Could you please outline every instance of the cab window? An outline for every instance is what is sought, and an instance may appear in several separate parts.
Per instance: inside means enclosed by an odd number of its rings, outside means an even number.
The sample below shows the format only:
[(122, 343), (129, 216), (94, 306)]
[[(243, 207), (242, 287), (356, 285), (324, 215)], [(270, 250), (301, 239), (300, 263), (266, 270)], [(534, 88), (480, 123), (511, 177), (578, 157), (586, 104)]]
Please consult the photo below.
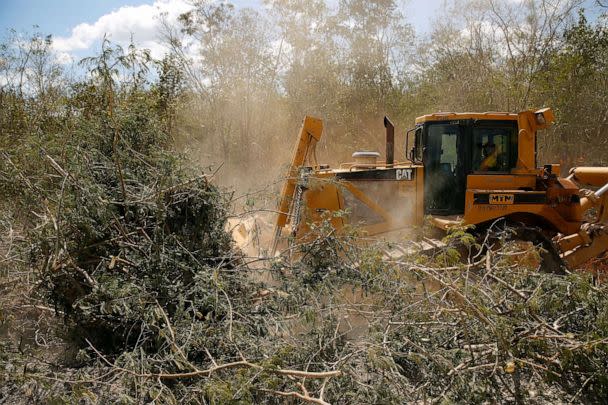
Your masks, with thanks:
[(457, 140), (461, 128), (457, 125), (443, 125), (438, 124), (431, 125), (429, 129), (426, 162), (428, 167), (432, 169), (439, 169), (447, 173), (453, 173), (458, 162), (457, 145)]
[(516, 121), (511, 125), (507, 125), (498, 127), (486, 125), (473, 126), (472, 161), (472, 170), (475, 172), (508, 172), (516, 166), (517, 144)]
[(463, 153), (464, 127), (458, 123), (443, 123), (429, 123), (426, 128), (426, 139), (424, 153), (425, 183), (425, 213), (437, 215), (447, 215), (460, 213), (464, 212), (464, 178), (463, 163), (465, 159)]

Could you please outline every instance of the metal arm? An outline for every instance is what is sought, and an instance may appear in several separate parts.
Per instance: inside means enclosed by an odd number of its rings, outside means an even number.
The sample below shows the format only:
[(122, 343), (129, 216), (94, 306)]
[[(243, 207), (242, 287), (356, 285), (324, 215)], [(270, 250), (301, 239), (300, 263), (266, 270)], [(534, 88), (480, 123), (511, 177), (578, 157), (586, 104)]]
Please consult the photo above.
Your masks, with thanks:
[(296, 190), (300, 166), (302, 167), (312, 153), (313, 157), (316, 144), (320, 139), (323, 131), (323, 122), (319, 119), (307, 115), (304, 119), (299, 135), (298, 141), (294, 150), (290, 166), (287, 174), (287, 178), (282, 190), (278, 206), (278, 213), (273, 240), (270, 253), (271, 255), (275, 254), (277, 245), (283, 228), (289, 221), (289, 212)]
[(570, 172), (572, 179), (580, 183), (596, 186), (603, 185), (596, 191), (589, 194), (581, 199), (581, 206), (585, 212), (592, 208), (597, 209), (597, 216), (595, 222), (590, 222), (582, 224), (579, 232), (575, 234), (569, 235), (561, 238), (556, 241), (562, 253), (562, 257), (568, 264), (572, 268), (579, 266), (589, 260), (603, 255), (608, 249), (608, 168), (590, 167), (573, 168)]

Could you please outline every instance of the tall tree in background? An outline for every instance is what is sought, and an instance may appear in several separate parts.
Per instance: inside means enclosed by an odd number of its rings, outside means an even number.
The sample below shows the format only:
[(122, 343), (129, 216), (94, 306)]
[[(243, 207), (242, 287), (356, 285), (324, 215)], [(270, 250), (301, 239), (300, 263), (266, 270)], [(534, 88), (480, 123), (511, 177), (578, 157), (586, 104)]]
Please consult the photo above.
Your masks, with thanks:
[[(413, 49), (413, 32), (394, 1), (341, 1), (334, 8), (319, 0), (269, 1), (264, 4), (270, 12), (268, 19), (252, 9), (235, 9), (225, 4), (198, 1), (192, 11), (180, 17), (181, 28), (166, 27), (166, 37), (176, 56), (184, 61), (193, 82), (192, 91), (201, 94), (198, 104), (191, 107), (194, 119), (185, 117), (190, 133), (200, 131), (201, 152), (208, 161), (225, 165), (223, 172), (231, 175), (237, 167), (268, 173), (277, 173), (277, 165), (285, 162), (290, 151), (290, 141), (304, 115), (315, 115), (324, 119), (331, 145), (349, 144), (350, 148), (374, 146), (373, 133), (381, 130), (381, 115), (398, 110), (401, 86), (397, 72), (402, 71), (408, 64), (404, 57)], [(185, 59), (193, 55), (192, 62)]]
[(349, 90), (341, 99), (341, 103), (345, 108), (345, 126), (354, 135), (370, 137), (370, 130), (379, 128), (381, 115), (388, 114), (393, 115), (397, 113), (397, 104), (401, 89), (400, 80), (406, 74), (407, 60), (414, 43), (413, 31), (394, 1), (388, 0), (365, 1), (357, 0), (342, 0), (336, 14), (338, 42), (341, 46), (339, 56), (343, 74), (342, 81)]
[(574, 165), (607, 165), (606, 151), (608, 146), (608, 28), (606, 16), (599, 17), (594, 24), (589, 23), (581, 11), (577, 24), (564, 31), (561, 47), (548, 58), (546, 67), (542, 74), (542, 83), (537, 86), (538, 99), (555, 107), (559, 121), (554, 131), (548, 134), (541, 144), (545, 155), (558, 157), (567, 168)]
[[(194, 83), (192, 90), (200, 97), (195, 97), (185, 119), (189, 125), (187, 142), (198, 141), (205, 161), (226, 165), (225, 171), (231, 174), (236, 166), (246, 167), (264, 162), (262, 141), (272, 130), (274, 117), (268, 113), (276, 102), (274, 79), (275, 51), (268, 21), (258, 12), (248, 8), (236, 10), (231, 5), (197, 1), (193, 10), (180, 16), (180, 28), (166, 27), (165, 36), (171, 44), (175, 54), (188, 68)], [(194, 57), (192, 61), (184, 60), (189, 57), (187, 46)]]
[(571, 23), (582, 0), (533, 0), (517, 2), (509, 2), (493, 0), (455, 0), (446, 17), (436, 25), (427, 47), (426, 63), (432, 67), (423, 73), (424, 90), (443, 110), (460, 110), (464, 109), (517, 111), (530, 107), (535, 101), (535, 89), (541, 72), (546, 68), (547, 60), (560, 46), (562, 33)]
[(64, 77), (64, 71), (52, 53), (51, 48), (52, 41), (51, 37), (36, 33), (28, 35), (10, 31), (8, 37), (0, 43), (0, 103), (3, 107), (0, 111), (0, 146), (14, 142), (31, 134), (41, 137), (43, 133), (61, 131), (61, 122), (54, 118), (60, 114), (60, 100), (65, 94), (67, 90), (67, 83)]
[(277, 28), (280, 41), (280, 58), (276, 75), (281, 93), (285, 96), (286, 106), (291, 117), (301, 119), (302, 112), (308, 110), (308, 114), (323, 115), (331, 118), (336, 108), (335, 96), (339, 89), (339, 66), (336, 59), (336, 47), (329, 21), (331, 11), (323, 0), (293, 0), (281, 1), (269, 0), (265, 3), (270, 9)]

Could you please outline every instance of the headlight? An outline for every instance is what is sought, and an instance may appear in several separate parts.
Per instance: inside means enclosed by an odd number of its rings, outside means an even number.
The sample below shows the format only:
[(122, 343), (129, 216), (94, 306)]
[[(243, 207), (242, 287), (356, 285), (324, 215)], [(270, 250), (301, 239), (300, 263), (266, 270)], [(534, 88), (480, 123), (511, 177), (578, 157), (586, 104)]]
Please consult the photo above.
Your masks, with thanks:
[(543, 113), (535, 113), (535, 117), (537, 125), (541, 126), (546, 124), (546, 120)]

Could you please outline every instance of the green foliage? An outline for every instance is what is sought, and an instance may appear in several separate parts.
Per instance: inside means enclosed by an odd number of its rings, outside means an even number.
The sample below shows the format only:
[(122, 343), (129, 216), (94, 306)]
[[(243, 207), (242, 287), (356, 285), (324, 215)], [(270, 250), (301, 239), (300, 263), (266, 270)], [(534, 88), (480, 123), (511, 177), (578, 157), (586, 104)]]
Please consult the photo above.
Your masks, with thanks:
[[(201, 1), (180, 19), (181, 26), (169, 44), (175, 52), (160, 62), (132, 46), (123, 49), (104, 40), (100, 54), (83, 62), (87, 76), (69, 81), (51, 55), (52, 38), (36, 34), (25, 40), (15, 34), (0, 46), (0, 98), (0, 192), (3, 196), (0, 286), (0, 397), (47, 403), (286, 403), (296, 392), (334, 403), (399, 403), (408, 402), (487, 403), (600, 402), (608, 395), (606, 287), (581, 274), (565, 276), (533, 273), (506, 246), (469, 266), (461, 264), (479, 247), (464, 228), (452, 231), (433, 255), (387, 259), (383, 245), (362, 247), (356, 231), (337, 236), (327, 221), (313, 228), (309, 242), (298, 247), (301, 260), (291, 263), (283, 258), (250, 269), (224, 232), (228, 196), (172, 147), (198, 138), (205, 163), (227, 163), (225, 173), (250, 184), (252, 173), (264, 171), (273, 177), (285, 151), (285, 134), (293, 133), (304, 113), (322, 116), (333, 147), (320, 143), (320, 150), (337, 159), (357, 148), (380, 147), (380, 117), (388, 112), (402, 128), (409, 127), (414, 115), (439, 110), (514, 110), (545, 105), (557, 106), (559, 138), (540, 140), (549, 156), (599, 137), (606, 121), (604, 93), (606, 36), (605, 19), (573, 21), (573, 1), (559, 1), (552, 15), (541, 0), (513, 3), (459, 1), (459, 11), (432, 28), (430, 42), (415, 43), (411, 27), (394, 1), (341, 1), (333, 8), (324, 2), (268, 1), (269, 15)], [(200, 45), (199, 65), (191, 64), (182, 45), (193, 39)], [(286, 376), (285, 370), (308, 372), (341, 371), (327, 378)], [(588, 151), (587, 157), (601, 161), (606, 153), (600, 146)]]
[(554, 133), (548, 134), (545, 141), (547, 154), (558, 156), (562, 164), (571, 165), (602, 165), (606, 164), (605, 154), (602, 147), (589, 148), (589, 144), (598, 145), (597, 140), (602, 138), (607, 128), (604, 118), (606, 114), (606, 96), (596, 89), (606, 87), (608, 67), (608, 33), (605, 16), (600, 16), (592, 25), (581, 11), (577, 22), (563, 32), (563, 46), (550, 57), (546, 70), (541, 75), (543, 82), (539, 87), (543, 97), (551, 102), (556, 109), (559, 121)]
[[(242, 259), (224, 230), (228, 204), (225, 194), (181, 156), (170, 151), (167, 114), (180, 92), (170, 65), (164, 64), (160, 79), (171, 83), (147, 83), (149, 58), (130, 47), (127, 53), (105, 41), (100, 56), (87, 60), (92, 72), (86, 80), (72, 84), (73, 94), (62, 100), (66, 133), (52, 133), (40, 140), (27, 133), (27, 142), (5, 148), (2, 170), (2, 190), (9, 190), (15, 202), (10, 210), (24, 217), (20, 260), (36, 269), (37, 291), (27, 293), (46, 309), (47, 302), (62, 314), (64, 325), (57, 323), (54, 334), (72, 350), (53, 360), (62, 370), (61, 378), (49, 379), (51, 361), (28, 366), (28, 356), (38, 351), (34, 348), (23, 348), (20, 342), (9, 342), (1, 352), (8, 359), (2, 363), (3, 395), (57, 403), (81, 401), (133, 403), (144, 401), (189, 402), (202, 395), (210, 403), (260, 403), (271, 397), (264, 389), (291, 390), (291, 382), (274, 371), (281, 365), (300, 367), (304, 355), (327, 356), (313, 347), (300, 352), (298, 342), (282, 339), (269, 315), (290, 312), (283, 294), (258, 302), (255, 297), (261, 287), (248, 278)], [(180, 374), (242, 360), (245, 354), (252, 363), (192, 379)], [(109, 390), (89, 385), (85, 380), (104, 380), (107, 376), (117, 383)], [(328, 336), (334, 329), (329, 327), (320, 335), (316, 329), (304, 331), (311, 339)], [(175, 377), (159, 378), (137, 377), (139, 373)], [(307, 371), (324, 370), (320, 365), (308, 365)], [(77, 382), (62, 386), (62, 377)]]

